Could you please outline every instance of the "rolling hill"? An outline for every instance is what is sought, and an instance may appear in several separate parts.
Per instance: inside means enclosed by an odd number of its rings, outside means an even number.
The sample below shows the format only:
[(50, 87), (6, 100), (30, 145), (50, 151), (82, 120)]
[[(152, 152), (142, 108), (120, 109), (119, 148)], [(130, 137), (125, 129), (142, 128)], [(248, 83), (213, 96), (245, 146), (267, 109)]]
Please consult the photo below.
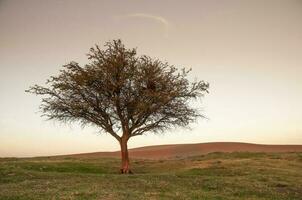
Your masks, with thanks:
[[(160, 145), (135, 148), (129, 150), (130, 157), (133, 158), (158, 159), (163, 159), (181, 157), (185, 157), (205, 154), (213, 152), (302, 152), (302, 145), (271, 145), (255, 144), (247, 143), (225, 142), (214, 142), (212, 143), (183, 144)], [(114, 152), (97, 152), (91, 153), (73, 154), (67, 156), (76, 157), (120, 157), (120, 151), (116, 151)]]

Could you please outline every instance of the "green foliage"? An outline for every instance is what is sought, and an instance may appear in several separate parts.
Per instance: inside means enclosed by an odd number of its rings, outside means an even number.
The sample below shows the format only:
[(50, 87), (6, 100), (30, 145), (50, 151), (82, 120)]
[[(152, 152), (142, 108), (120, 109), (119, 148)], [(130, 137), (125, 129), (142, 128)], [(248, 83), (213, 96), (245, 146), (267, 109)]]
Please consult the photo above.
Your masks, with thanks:
[(196, 108), (192, 107), (190, 102), (199, 98), (208, 92), (209, 84), (203, 81), (199, 81), (189, 82), (188, 75), (191, 70), (179, 70), (172, 65), (150, 57), (145, 55), (139, 56), (137, 54), (136, 49), (126, 49), (120, 40), (114, 40), (105, 44), (105, 50), (100, 49), (97, 45), (89, 50), (88, 57), (89, 63), (83, 66), (73, 61), (68, 64), (64, 65), (59, 75), (50, 77), (47, 81), (45, 86), (33, 85), (27, 92), (42, 96), (42, 103), (40, 107), (41, 111), (47, 118), (65, 122), (71, 122), (78, 121), (85, 125), (87, 124), (99, 127), (101, 131), (107, 132), (119, 140), (121, 132), (127, 138), (149, 132), (160, 132), (166, 129), (177, 126), (186, 126), (198, 117), (203, 117)]

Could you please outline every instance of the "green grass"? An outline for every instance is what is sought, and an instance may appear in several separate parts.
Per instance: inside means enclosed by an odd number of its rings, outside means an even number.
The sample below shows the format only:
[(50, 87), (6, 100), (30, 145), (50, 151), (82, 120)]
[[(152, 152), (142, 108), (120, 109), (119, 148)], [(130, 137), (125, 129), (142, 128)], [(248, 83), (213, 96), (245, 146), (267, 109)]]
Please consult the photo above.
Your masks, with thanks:
[(120, 160), (111, 158), (88, 159), (78, 158), (36, 158), (22, 159), (4, 158), (0, 159), (0, 199), (99, 199), (195, 199), (219, 199), (223, 200), (232, 199), (268, 199), (275, 200), (302, 199), (302, 153), (211, 153), (211, 154), (180, 159), (168, 160), (132, 160), (132, 170), (136, 173), (132, 175), (118, 175)]

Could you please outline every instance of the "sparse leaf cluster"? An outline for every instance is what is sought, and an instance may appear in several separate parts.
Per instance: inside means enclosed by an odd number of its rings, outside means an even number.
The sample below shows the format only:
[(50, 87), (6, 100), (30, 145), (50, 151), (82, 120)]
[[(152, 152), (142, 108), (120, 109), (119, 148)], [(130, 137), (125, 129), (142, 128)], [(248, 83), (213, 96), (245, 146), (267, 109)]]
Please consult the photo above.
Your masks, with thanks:
[(84, 124), (93, 124), (99, 126), (105, 131), (111, 134), (118, 139), (118, 134), (120, 130), (127, 133), (129, 137), (139, 135), (149, 131), (161, 131), (172, 126), (185, 126), (192, 122), (196, 117), (201, 116), (194, 108), (190, 107), (189, 101), (193, 98), (201, 97), (208, 90), (209, 84), (202, 81), (190, 83), (187, 78), (189, 72), (184, 69), (180, 71), (166, 63), (151, 58), (147, 56), (136, 56), (136, 49), (126, 49), (119, 39), (106, 44), (107, 50), (101, 50), (98, 46), (91, 48), (88, 57), (91, 62), (83, 67), (74, 62), (67, 64), (58, 76), (52, 76), (47, 82), (48, 87), (44, 87), (36, 85), (30, 88), (29, 92), (44, 96), (41, 108), (42, 112), (50, 119), (56, 119), (62, 121), (80, 121)]

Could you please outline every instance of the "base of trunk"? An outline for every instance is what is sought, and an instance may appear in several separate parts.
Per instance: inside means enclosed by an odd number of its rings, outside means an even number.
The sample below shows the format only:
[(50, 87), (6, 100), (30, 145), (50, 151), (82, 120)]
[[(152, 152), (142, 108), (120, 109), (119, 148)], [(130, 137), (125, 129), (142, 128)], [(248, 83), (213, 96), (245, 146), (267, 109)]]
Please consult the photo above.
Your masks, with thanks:
[(124, 134), (123, 137), (122, 137), (120, 142), (121, 150), (121, 158), (122, 160), (120, 169), (120, 173), (123, 174), (132, 174), (132, 171), (128, 168), (130, 168), (129, 162), (129, 158), (128, 151), (127, 142), (129, 138), (128, 137), (124, 137)]
[(123, 174), (133, 174), (131, 170), (129, 169), (120, 169), (120, 173)]

